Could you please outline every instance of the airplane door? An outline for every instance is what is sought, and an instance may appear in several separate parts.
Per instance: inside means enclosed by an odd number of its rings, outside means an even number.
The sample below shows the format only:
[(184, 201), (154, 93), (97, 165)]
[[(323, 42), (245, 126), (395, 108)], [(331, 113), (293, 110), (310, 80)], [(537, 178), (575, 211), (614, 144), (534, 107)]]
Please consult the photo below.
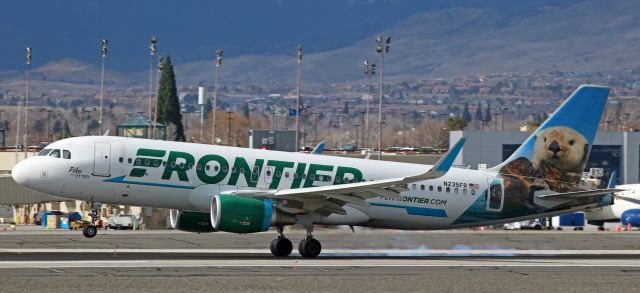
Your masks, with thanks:
[(94, 163), (92, 175), (97, 176), (103, 176), (107, 177), (110, 176), (110, 166), (111, 146), (109, 143), (101, 142), (96, 142), (94, 145)]
[(487, 195), (487, 201), (486, 210), (493, 212), (499, 212), (502, 210), (504, 202), (504, 193), (503, 180), (500, 178), (489, 179), (489, 187)]

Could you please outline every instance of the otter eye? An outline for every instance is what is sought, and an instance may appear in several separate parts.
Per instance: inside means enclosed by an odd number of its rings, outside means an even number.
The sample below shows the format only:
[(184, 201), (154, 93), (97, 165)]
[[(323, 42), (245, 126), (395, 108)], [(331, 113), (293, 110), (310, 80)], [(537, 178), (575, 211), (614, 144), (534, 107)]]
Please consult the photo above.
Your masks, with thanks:
[(575, 143), (575, 139), (574, 141), (573, 139), (569, 141), (569, 144), (572, 145)]
[(545, 138), (544, 136), (544, 142), (548, 141), (547, 140), (546, 136)]

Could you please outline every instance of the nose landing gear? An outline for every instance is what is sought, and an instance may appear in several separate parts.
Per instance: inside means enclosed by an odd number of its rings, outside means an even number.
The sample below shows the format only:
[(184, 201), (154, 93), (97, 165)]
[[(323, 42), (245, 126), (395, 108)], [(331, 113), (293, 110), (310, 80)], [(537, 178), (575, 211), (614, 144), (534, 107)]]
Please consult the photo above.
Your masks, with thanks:
[(98, 217), (101, 204), (93, 201), (90, 202), (91, 209), (89, 214), (91, 217), (91, 224), (83, 228), (83, 235), (88, 238), (92, 238), (96, 236), (97, 234), (97, 229), (95, 223)]

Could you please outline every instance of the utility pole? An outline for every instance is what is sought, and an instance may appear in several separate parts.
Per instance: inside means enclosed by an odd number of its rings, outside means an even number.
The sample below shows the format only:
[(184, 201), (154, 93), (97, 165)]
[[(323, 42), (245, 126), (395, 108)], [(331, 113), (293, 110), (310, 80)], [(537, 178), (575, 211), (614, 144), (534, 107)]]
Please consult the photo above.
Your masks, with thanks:
[(355, 142), (356, 146), (356, 150), (358, 149), (359, 141), (359, 134), (360, 126), (362, 125), (358, 124), (353, 125), (356, 127), (356, 138)]
[(314, 141), (317, 145), (318, 143), (318, 135), (317, 137), (318, 131), (318, 127), (317, 129), (318, 122), (318, 118), (319, 114), (318, 112), (314, 112), (313, 115), (315, 116), (314, 121)]
[(403, 147), (405, 147), (407, 146), (406, 139), (406, 130), (407, 132), (406, 123), (407, 113), (403, 113), (401, 114), (403, 117)]
[(371, 92), (371, 86), (372, 76), (376, 74), (376, 65), (375, 61), (364, 61), (364, 73), (368, 79), (367, 87), (366, 112), (364, 119), (364, 123), (363, 138), (362, 137), (364, 147), (368, 147), (369, 119), (370, 105), (370, 101), (372, 97)]
[(99, 127), (99, 131), (98, 135), (102, 135), (103, 131), (103, 108), (104, 86), (105, 64), (105, 62), (107, 54), (107, 49), (108, 41), (105, 37), (105, 39), (102, 39), (101, 44), (102, 44), (101, 49), (102, 65), (101, 70), (101, 78), (100, 93), (99, 116), (99, 121), (98, 119)]
[(54, 111), (51, 109), (45, 109), (45, 110), (47, 113), (47, 142), (50, 143), (52, 142), (51, 127), (51, 113)]
[(382, 144), (382, 114), (383, 94), (384, 72), (384, 55), (389, 53), (391, 41), (391, 37), (386, 37), (383, 45), (383, 37), (379, 35), (376, 39), (376, 51), (380, 56), (380, 72), (379, 95), (379, 107), (378, 112), (379, 116), (378, 127), (378, 160), (381, 160)]
[[(149, 48), (150, 50), (150, 57), (149, 84), (148, 107), (148, 117), (149, 121), (152, 121), (152, 108), (153, 86), (153, 75), (154, 57), (156, 49), (157, 37), (151, 35)], [(147, 138), (151, 138), (151, 130), (149, 127)]]
[(296, 86), (296, 112), (295, 129), (296, 127), (295, 136), (295, 147), (297, 153), (299, 150), (299, 133), (300, 99), (300, 81), (301, 69), (302, 55), (303, 47), (300, 43), (297, 48), (297, 63)]
[[(155, 112), (153, 118), (152, 133), (152, 139), (156, 139), (156, 126), (158, 122), (157, 120), (158, 110), (158, 91), (155, 91), (155, 105), (154, 110)], [(159, 60), (157, 66), (158, 85), (158, 89), (159, 89), (159, 85), (161, 73), (163, 69), (163, 57), (159, 57)]]
[(225, 112), (227, 113), (228, 131), (227, 141), (227, 145), (231, 146), (231, 128), (232, 130), (231, 123), (231, 114), (234, 112), (230, 111)]
[(204, 87), (199, 87), (198, 90), (198, 103), (200, 106), (200, 127), (199, 142), (203, 144), (204, 124), (205, 119), (204, 121), (205, 116), (204, 109), (205, 102)]
[(222, 61), (223, 51), (220, 49), (216, 49), (215, 73), (214, 82), (214, 99), (212, 107), (212, 134), (211, 141), (212, 139), (212, 144), (216, 144), (215, 140), (216, 120), (217, 100), (218, 90), (218, 86), (219, 72)]

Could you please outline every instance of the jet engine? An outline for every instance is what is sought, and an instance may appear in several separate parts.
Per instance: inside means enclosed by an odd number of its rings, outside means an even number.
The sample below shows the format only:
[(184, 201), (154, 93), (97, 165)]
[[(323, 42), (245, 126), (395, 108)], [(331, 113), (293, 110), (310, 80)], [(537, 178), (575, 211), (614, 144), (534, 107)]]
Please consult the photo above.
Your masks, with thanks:
[(630, 209), (623, 212), (620, 218), (621, 224), (624, 226), (630, 225), (632, 227), (640, 227), (640, 209)]
[(272, 226), (291, 225), (295, 223), (295, 216), (278, 210), (272, 200), (225, 194), (221, 194), (214, 197), (211, 202), (210, 219), (213, 228), (217, 231), (222, 231), (236, 233), (252, 233), (266, 231)]
[(183, 211), (172, 209), (170, 212), (170, 223), (173, 229), (184, 231), (197, 233), (201, 233), (214, 232), (215, 230), (212, 226), (210, 220), (211, 219), (209, 213), (203, 212), (187, 211)]

